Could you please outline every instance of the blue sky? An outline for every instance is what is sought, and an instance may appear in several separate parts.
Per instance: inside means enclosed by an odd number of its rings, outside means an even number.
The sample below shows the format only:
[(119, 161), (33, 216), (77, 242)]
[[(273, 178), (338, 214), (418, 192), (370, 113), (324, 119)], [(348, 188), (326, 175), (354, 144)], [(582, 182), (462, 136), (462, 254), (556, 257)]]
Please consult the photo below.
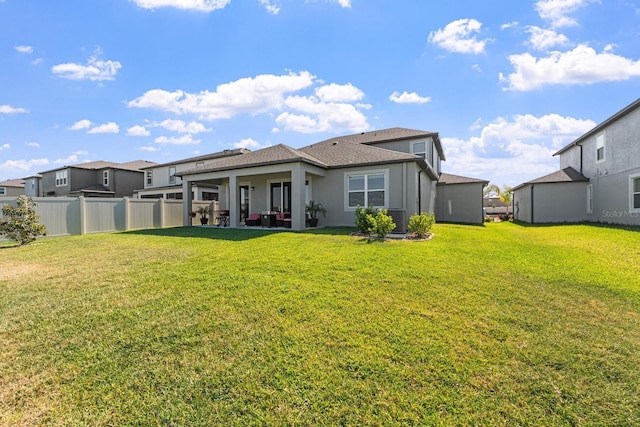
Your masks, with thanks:
[(335, 136), (392, 127), (402, 127), (439, 132), (447, 159), (442, 165), (445, 172), (486, 179), (501, 185), (515, 185), (558, 169), (558, 160), (552, 153), (640, 97), (640, 0), (605, 0), (471, 1), (441, 2), (406, 0), (119, 0), (0, 0), (0, 180), (25, 177), (61, 166), (97, 160), (121, 162), (143, 159), (161, 163), (236, 147), (256, 149), (281, 143), (297, 148)]

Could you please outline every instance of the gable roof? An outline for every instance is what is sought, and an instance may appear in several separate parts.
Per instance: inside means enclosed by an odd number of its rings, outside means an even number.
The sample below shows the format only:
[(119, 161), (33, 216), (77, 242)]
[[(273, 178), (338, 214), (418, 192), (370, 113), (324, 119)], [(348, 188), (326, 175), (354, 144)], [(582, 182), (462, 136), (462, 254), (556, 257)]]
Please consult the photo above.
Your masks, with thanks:
[(606, 127), (640, 107), (640, 97), (633, 102), (604, 121), (589, 131), (555, 153), (552, 155), (555, 156), (563, 153), (572, 147), (577, 145), (592, 136), (598, 133)]
[(563, 169), (530, 181), (521, 184), (513, 188), (514, 191), (523, 187), (527, 185), (533, 184), (546, 183), (559, 183), (582, 182), (588, 182), (589, 178), (586, 177), (571, 167), (568, 167)]
[(480, 179), (473, 178), (457, 175), (445, 173), (441, 173), (438, 180), (438, 184), (449, 184), (447, 185), (456, 184), (481, 183), (485, 186), (489, 184), (489, 181)]
[(140, 171), (144, 168), (156, 165), (156, 163), (144, 160), (129, 161), (131, 162), (120, 163), (105, 161), (95, 161), (72, 165), (66, 165), (53, 169), (41, 172), (40, 174), (48, 173), (65, 169), (72, 168), (90, 170), (98, 170), (110, 168), (113, 169), (136, 171)]

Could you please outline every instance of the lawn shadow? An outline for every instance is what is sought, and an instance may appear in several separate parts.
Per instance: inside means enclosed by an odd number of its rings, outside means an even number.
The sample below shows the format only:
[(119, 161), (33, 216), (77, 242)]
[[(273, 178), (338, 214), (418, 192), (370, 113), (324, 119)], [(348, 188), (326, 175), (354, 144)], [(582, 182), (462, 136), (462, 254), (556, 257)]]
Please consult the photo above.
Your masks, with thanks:
[(581, 225), (595, 227), (600, 228), (613, 229), (617, 229), (631, 231), (640, 232), (640, 226), (619, 224), (606, 223), (594, 222), (572, 222), (550, 223), (530, 223), (522, 221), (515, 220), (511, 222), (518, 226), (526, 228), (544, 228), (564, 226), (570, 226)]
[(308, 229), (301, 231), (295, 231), (283, 229), (235, 228), (201, 227), (199, 226), (192, 226), (188, 227), (177, 227), (158, 229), (147, 229), (121, 232), (120, 234), (170, 237), (193, 238), (198, 238), (233, 241), (245, 241), (260, 238), (279, 233), (312, 234), (323, 235), (347, 235), (354, 229), (345, 227), (335, 227)]

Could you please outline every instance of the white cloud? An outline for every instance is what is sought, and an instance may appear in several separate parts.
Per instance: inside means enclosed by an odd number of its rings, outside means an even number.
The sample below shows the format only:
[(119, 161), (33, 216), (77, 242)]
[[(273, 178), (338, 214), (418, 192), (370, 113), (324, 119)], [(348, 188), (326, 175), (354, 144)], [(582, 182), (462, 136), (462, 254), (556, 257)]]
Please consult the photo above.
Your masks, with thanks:
[(202, 124), (194, 121), (188, 123), (181, 120), (177, 120), (167, 119), (162, 122), (152, 125), (154, 126), (161, 127), (168, 130), (180, 133), (198, 134), (204, 132), (209, 132), (212, 130), (207, 128)]
[(78, 156), (83, 156), (88, 154), (88, 152), (86, 151), (81, 150), (73, 153), (69, 156), (67, 158), (63, 158), (57, 159), (52, 163), (56, 164), (63, 165), (68, 165), (80, 163), (80, 157)]
[(0, 105), (0, 114), (11, 114), (28, 113), (28, 110), (18, 107), (13, 107), (9, 105)]
[(565, 35), (556, 33), (558, 32), (551, 30), (543, 29), (536, 26), (527, 26), (527, 31), (531, 34), (528, 44), (535, 49), (540, 50), (545, 50), (555, 46), (561, 46), (566, 45), (569, 41)]
[(414, 92), (410, 93), (405, 91), (401, 94), (395, 90), (390, 96), (389, 99), (395, 103), (408, 104), (420, 104), (427, 103), (431, 101), (431, 97), (425, 97), (421, 96)]
[(447, 157), (444, 167), (447, 172), (489, 180), (495, 183), (504, 184), (513, 186), (529, 180), (559, 170), (558, 158), (552, 156), (556, 151), (595, 126), (595, 122), (552, 114), (539, 117), (528, 115), (517, 115), (510, 119), (499, 118), (481, 128), (480, 134), (467, 140), (448, 138), (442, 138), (443, 147)]
[(95, 81), (114, 80), (118, 71), (123, 66), (117, 61), (104, 61), (98, 58), (103, 53), (98, 49), (95, 54), (88, 59), (86, 65), (70, 63), (59, 64), (52, 67), (52, 72), (60, 77), (73, 80), (86, 80)]
[(87, 131), (87, 134), (92, 134), (115, 133), (119, 133), (119, 126), (114, 122), (111, 122), (104, 124), (94, 127)]
[(0, 163), (0, 168), (3, 172), (7, 173), (11, 172), (22, 173), (29, 171), (35, 167), (39, 167), (50, 164), (49, 163), (48, 159), (42, 158), (43, 159), (20, 160), (9, 160), (1, 164)]
[(266, 144), (261, 144), (257, 141), (251, 138), (246, 138), (232, 144), (234, 148), (244, 148), (252, 150), (256, 150), (268, 147), (272, 146), (270, 142), (264, 143)]
[(160, 150), (156, 147), (152, 146), (142, 146), (137, 149), (148, 152), (155, 152)]
[(331, 84), (322, 86), (316, 89), (315, 92), (316, 96), (323, 102), (349, 102), (361, 100), (364, 96), (364, 93), (358, 88), (349, 83), (342, 85), (331, 83)]
[(83, 120), (78, 121), (68, 128), (70, 130), (77, 130), (88, 129), (92, 126), (92, 122), (88, 120), (85, 119)]
[(331, 0), (332, 2), (337, 3), (344, 8), (350, 8), (351, 6), (351, 0)]
[(290, 96), (286, 101), (286, 105), (293, 112), (283, 112), (276, 119), (276, 123), (282, 126), (287, 130), (303, 133), (326, 132), (342, 133), (343, 132), (361, 132), (369, 129), (369, 125), (366, 117), (354, 105), (343, 103), (326, 103), (313, 96), (309, 97), (297, 96)]
[(265, 9), (268, 12), (274, 15), (277, 15), (280, 11), (280, 7), (276, 5), (273, 4), (272, 0), (259, 0), (259, 2)]
[(428, 37), (428, 41), (450, 52), (479, 54), (484, 52), (486, 44), (491, 40), (487, 39), (483, 40), (478, 40), (475, 34), (480, 32), (482, 25), (480, 22), (474, 19), (460, 19), (447, 24), (444, 29), (440, 29), (436, 31), (431, 32)]
[(129, 107), (149, 108), (181, 114), (195, 114), (207, 120), (227, 119), (243, 113), (257, 114), (282, 107), (284, 100), (284, 95), (312, 86), (315, 77), (304, 70), (303, 72), (278, 76), (274, 75), (259, 75), (254, 78), (243, 78), (236, 81), (218, 86), (215, 92), (203, 91), (195, 94), (184, 92), (180, 90), (170, 92), (160, 89), (151, 90), (130, 102)]
[(192, 145), (199, 144), (202, 140), (194, 140), (192, 135), (188, 134), (181, 137), (171, 137), (161, 136), (155, 139), (155, 142), (159, 144), (164, 144), (185, 145)]
[(552, 27), (557, 28), (578, 25), (576, 21), (568, 15), (586, 6), (589, 2), (598, 1), (600, 0), (540, 0), (534, 5), (541, 18), (549, 22)]
[(11, 148), (10, 144), (6, 143), (8, 144), (4, 144), (0, 146), (0, 151), (6, 150)]
[(228, 5), (231, 0), (133, 0), (139, 7), (147, 9), (155, 9), (165, 7), (171, 7), (184, 10), (191, 10), (203, 12), (210, 12), (215, 10), (222, 9)]
[(519, 22), (515, 21), (512, 22), (503, 24), (500, 26), (501, 30), (503, 30), (511, 28), (515, 28), (519, 26)]
[(640, 76), (640, 61), (634, 61), (614, 54), (607, 50), (599, 54), (592, 48), (585, 45), (579, 45), (575, 49), (565, 52), (551, 52), (548, 57), (538, 59), (528, 53), (508, 56), (510, 61), (516, 71), (505, 77), (500, 73), (500, 80), (508, 83), (508, 90), (523, 91), (533, 90), (549, 84), (589, 84), (607, 81), (619, 81)]
[(148, 129), (143, 126), (137, 125), (134, 126), (129, 128), (128, 127), (126, 134), (129, 136), (150, 136), (150, 133)]
[(14, 49), (17, 51), (21, 53), (31, 54), (33, 51), (34, 50), (32, 46), (20, 45), (18, 46), (14, 46)]
[(40, 146), (40, 144), (36, 142), (25, 142), (25, 146), (26, 145), (30, 147), (39, 148)]

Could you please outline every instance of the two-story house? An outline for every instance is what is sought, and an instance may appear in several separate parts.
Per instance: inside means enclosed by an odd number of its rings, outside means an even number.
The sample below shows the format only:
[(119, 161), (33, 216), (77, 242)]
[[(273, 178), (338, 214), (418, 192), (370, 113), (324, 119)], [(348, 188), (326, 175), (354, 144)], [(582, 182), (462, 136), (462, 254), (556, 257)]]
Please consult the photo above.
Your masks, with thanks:
[(522, 184), (514, 188), (514, 219), (532, 223), (577, 222), (584, 221), (636, 225), (640, 225), (640, 98), (598, 125), (594, 128), (554, 154), (560, 157), (560, 171)]
[[(248, 149), (232, 149), (166, 163), (151, 165), (143, 169), (145, 178), (144, 185), (135, 191), (135, 197), (140, 198), (148, 198), (183, 199), (182, 184), (182, 178), (176, 173), (195, 168), (202, 167), (206, 164), (216, 159), (244, 154), (250, 152)], [(201, 200), (206, 201), (219, 199), (218, 190), (217, 185), (202, 182), (193, 185), (193, 200)]]
[(46, 197), (59, 196), (111, 197), (131, 197), (135, 190), (142, 187), (144, 182), (144, 168), (156, 164), (148, 161), (138, 160), (133, 162), (118, 163), (103, 161), (98, 161), (68, 166), (64, 166), (40, 173), (40, 185), (41, 195)]

